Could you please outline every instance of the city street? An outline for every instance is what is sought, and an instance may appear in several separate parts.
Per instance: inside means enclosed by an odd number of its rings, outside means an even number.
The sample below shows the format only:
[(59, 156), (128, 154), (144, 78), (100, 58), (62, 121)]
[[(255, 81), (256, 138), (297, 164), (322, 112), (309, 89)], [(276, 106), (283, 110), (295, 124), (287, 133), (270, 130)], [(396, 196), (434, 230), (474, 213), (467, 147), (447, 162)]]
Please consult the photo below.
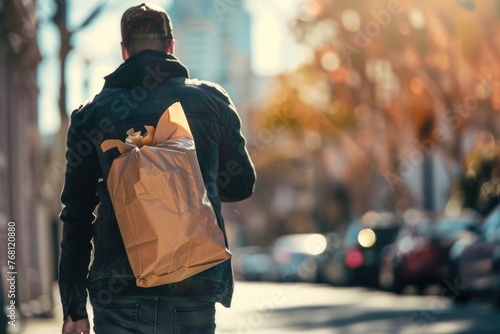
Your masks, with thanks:
[[(367, 333), (374, 334), (463, 334), (467, 333), (488, 334), (500, 333), (500, 311), (494, 309), (487, 300), (477, 300), (464, 307), (455, 307), (447, 298), (441, 297), (438, 289), (431, 289), (429, 295), (419, 296), (409, 293), (399, 296), (384, 292), (362, 288), (345, 288), (299, 283), (260, 283), (236, 282), (236, 289), (232, 307), (228, 310), (219, 305), (217, 309), (217, 334), (278, 334), (282, 333), (335, 334)], [(58, 306), (55, 320), (41, 319), (29, 321), (22, 333), (37, 334), (60, 334), (60, 306)]]

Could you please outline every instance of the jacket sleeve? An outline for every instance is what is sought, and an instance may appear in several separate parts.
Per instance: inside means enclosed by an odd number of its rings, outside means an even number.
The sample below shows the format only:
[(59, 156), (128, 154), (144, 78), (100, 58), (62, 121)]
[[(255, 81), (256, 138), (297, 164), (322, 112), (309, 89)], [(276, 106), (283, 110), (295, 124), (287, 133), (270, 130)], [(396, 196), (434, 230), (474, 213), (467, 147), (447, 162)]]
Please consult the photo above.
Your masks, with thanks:
[(246, 140), (241, 132), (241, 122), (234, 105), (229, 98), (227, 119), (221, 131), (221, 138), (219, 146), (219, 172), (217, 184), (221, 201), (226, 202), (232, 202), (244, 200), (253, 194), (256, 178), (255, 170), (246, 146)]
[(87, 293), (86, 289), (87, 283), (88, 268), (91, 255), (92, 223), (95, 217), (93, 212), (99, 201), (96, 194), (96, 188), (100, 171), (94, 145), (91, 139), (85, 138), (82, 132), (86, 131), (81, 111), (75, 111), (72, 115), (67, 139), (66, 168), (64, 187), (62, 192), (61, 201), (64, 206), (60, 216), (63, 223), (63, 231), (61, 245), (61, 253), (59, 263), (59, 286), (65, 321), (70, 314), (73, 321), (79, 320), (88, 317), (86, 310)]

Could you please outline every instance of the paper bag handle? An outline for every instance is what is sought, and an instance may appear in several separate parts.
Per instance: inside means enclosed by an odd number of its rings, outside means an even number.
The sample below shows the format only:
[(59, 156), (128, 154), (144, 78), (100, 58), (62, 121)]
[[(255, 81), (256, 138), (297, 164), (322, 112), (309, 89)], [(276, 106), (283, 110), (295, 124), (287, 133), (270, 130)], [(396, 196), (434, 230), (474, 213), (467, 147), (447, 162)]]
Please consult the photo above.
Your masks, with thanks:
[(142, 137), (140, 132), (135, 132), (133, 128), (127, 131), (128, 136), (125, 143), (117, 139), (113, 139), (105, 140), (101, 145), (102, 152), (105, 152), (110, 149), (117, 147), (120, 153), (123, 154), (136, 147), (141, 147), (145, 145), (150, 146), (155, 146), (169, 139), (171, 139), (185, 136), (193, 139), (193, 137), (185, 114), (180, 102), (177, 102), (172, 105), (163, 113), (158, 122), (156, 129), (152, 126), (146, 125), (147, 135)]

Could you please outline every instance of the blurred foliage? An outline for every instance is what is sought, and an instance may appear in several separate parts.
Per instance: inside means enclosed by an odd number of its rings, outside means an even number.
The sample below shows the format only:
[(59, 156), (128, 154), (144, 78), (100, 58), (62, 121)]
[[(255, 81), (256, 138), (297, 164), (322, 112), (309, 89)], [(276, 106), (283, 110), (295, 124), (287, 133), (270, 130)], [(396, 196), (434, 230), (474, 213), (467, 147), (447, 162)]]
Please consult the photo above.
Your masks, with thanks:
[[(460, 189), (465, 198), (462, 204), (486, 212), (496, 202), (492, 191), (485, 195), (487, 184), (498, 181), (497, 158), (478, 159), (470, 151), (471, 144), (481, 133), (489, 138), (494, 146), (500, 129), (497, 114), (500, 109), (500, 1), (429, 0), (415, 1), (391, 0), (307, 0), (300, 5), (296, 20), (289, 25), (297, 39), (303, 45), (308, 61), (298, 70), (280, 75), (275, 81), (264, 109), (254, 114), (253, 123), (256, 129), (271, 129), (275, 139), (259, 151), (255, 158), (258, 168), (277, 161), (292, 166), (293, 156), (311, 160), (316, 167), (312, 184), (318, 188), (315, 192), (315, 209), (310, 209), (314, 217), (320, 217), (317, 212), (330, 205), (331, 197), (321, 195), (340, 184), (347, 188), (342, 205), (348, 206), (350, 197), (354, 215), (360, 215), (368, 209), (402, 210), (411, 206), (414, 201), (398, 169), (407, 156), (424, 147), (433, 152), (437, 147), (449, 161), (464, 165)], [(336, 226), (347, 217), (344, 213), (329, 223), (316, 222), (316, 228)], [(274, 118), (287, 114), (287, 121), (277, 130), (271, 126)], [(266, 166), (259, 174), (273, 173)], [(470, 164), (474, 165), (475, 177), (471, 177)]]
[(496, 144), (493, 136), (487, 132), (481, 134), (475, 144), (474, 148), (465, 158), (463, 164), (464, 175), (458, 180), (452, 195), (450, 201), (457, 200), (462, 206), (474, 208), (484, 215), (490, 212), (500, 201), (500, 146)]

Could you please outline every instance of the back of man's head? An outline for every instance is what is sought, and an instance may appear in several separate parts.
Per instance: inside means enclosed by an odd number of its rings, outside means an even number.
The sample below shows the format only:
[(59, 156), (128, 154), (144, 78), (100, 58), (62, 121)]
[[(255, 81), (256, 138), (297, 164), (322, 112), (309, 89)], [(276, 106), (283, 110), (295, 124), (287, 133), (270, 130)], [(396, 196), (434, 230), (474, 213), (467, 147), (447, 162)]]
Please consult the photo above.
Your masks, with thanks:
[(167, 12), (162, 8), (156, 5), (148, 3), (141, 3), (128, 8), (123, 15), (121, 21), (121, 25), (122, 43), (128, 52), (128, 56), (132, 56), (140, 51), (148, 49), (162, 51), (166, 52), (173, 40), (173, 30), (171, 21)]

